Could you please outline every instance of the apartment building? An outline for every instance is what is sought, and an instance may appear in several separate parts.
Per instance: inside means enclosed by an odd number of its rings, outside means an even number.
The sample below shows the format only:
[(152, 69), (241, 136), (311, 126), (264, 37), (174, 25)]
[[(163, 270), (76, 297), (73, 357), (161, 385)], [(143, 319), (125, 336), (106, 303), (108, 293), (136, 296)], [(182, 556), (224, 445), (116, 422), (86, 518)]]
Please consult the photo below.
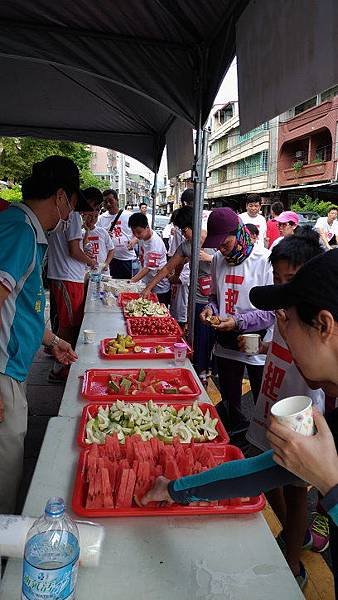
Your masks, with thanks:
[(215, 206), (230, 202), (235, 205), (240, 205), (248, 193), (257, 193), (268, 196), (276, 186), (276, 157), (277, 133), (278, 121), (274, 119), (257, 127), (248, 133), (241, 135), (238, 107), (238, 101), (228, 103), (216, 110), (212, 117), (211, 130), (209, 142), (207, 195), (210, 206)]
[(277, 180), (280, 187), (293, 186), (316, 185), (337, 180), (338, 136), (338, 86), (334, 87), (321, 93), (280, 116), (278, 142)]
[(90, 168), (91, 172), (104, 181), (107, 181), (107, 187), (118, 188), (119, 179), (118, 174), (118, 153), (112, 149), (108, 149), (97, 146), (90, 146), (91, 156)]

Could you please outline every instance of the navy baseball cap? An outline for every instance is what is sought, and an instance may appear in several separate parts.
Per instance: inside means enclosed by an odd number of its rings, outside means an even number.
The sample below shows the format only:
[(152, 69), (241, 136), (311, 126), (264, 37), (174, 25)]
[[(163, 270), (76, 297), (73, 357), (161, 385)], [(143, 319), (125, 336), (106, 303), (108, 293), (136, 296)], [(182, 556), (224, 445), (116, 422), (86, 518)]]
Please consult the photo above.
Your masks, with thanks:
[(316, 307), (320, 310), (327, 310), (332, 313), (333, 317), (338, 321), (338, 248), (330, 250), (311, 259), (302, 266), (290, 282), (280, 285), (258, 286), (251, 289), (249, 296), (252, 303), (256, 308), (264, 310), (277, 310), (282, 308), (286, 308), (304, 303), (310, 304)]

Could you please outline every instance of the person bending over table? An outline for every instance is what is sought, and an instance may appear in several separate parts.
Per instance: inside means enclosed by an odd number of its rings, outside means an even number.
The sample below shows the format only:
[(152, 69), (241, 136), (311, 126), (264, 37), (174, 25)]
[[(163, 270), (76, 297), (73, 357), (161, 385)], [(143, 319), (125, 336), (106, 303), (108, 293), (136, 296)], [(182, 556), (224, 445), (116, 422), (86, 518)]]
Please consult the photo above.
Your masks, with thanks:
[[(216, 252), (216, 249), (200, 249), (199, 263), (198, 280), (196, 293), (195, 326), (193, 364), (203, 384), (206, 385), (207, 381), (207, 376), (211, 362), (211, 355), (214, 342), (214, 332), (210, 327), (202, 323), (199, 318), (200, 313), (205, 307), (208, 302), (211, 284), (211, 267), (213, 258)], [(182, 233), (184, 241), (178, 246), (174, 254), (159, 272), (149, 282), (143, 293), (143, 297), (148, 297), (159, 281), (168, 276), (175, 270), (179, 271), (186, 264), (191, 260), (191, 244), (193, 232), (193, 208), (189, 206), (185, 206), (173, 212), (172, 222)], [(204, 229), (201, 234), (201, 245), (206, 237), (206, 232)]]
[[(338, 519), (338, 408), (331, 413), (328, 425), (323, 417), (315, 411), (314, 416), (317, 432), (314, 436), (306, 437), (290, 430), (272, 418), (268, 434), (272, 449), (256, 457), (226, 463), (200, 474), (171, 481), (162, 477), (157, 479), (153, 488), (145, 496), (141, 502), (145, 505), (151, 501), (163, 501), (185, 503), (196, 501), (213, 500), (236, 497), (254, 496), (280, 486), (296, 483), (300, 478), (315, 486), (323, 495), (321, 504), (331, 518), (331, 552), (336, 593), (338, 593), (338, 537), (337, 533)], [(320, 387), (331, 396), (338, 396), (338, 248), (309, 260), (299, 271), (290, 282), (282, 285), (255, 287), (250, 294), (251, 302), (258, 308), (264, 310), (286, 309), (278, 314), (278, 326), (286, 340), (294, 360), (304, 377), (312, 383), (312, 387)]]

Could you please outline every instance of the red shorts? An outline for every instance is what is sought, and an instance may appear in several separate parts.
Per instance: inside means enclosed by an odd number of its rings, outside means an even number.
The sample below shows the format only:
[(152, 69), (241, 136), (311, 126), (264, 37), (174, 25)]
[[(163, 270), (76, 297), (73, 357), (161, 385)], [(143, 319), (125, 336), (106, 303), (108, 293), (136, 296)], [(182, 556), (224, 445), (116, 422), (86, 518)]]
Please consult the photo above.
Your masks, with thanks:
[(80, 327), (82, 322), (84, 311), (84, 283), (56, 280), (50, 280), (50, 291), (54, 296), (56, 304), (59, 323), (59, 328), (76, 327)]

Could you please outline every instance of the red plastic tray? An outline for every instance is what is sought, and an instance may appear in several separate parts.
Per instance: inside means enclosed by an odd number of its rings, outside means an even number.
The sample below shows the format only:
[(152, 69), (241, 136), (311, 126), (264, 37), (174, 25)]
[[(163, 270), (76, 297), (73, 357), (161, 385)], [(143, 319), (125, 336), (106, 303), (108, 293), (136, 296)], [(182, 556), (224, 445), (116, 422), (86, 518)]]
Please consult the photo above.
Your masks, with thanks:
[[(110, 508), (88, 509), (85, 506), (85, 501), (87, 494), (88, 484), (85, 480), (85, 466), (89, 450), (82, 450), (79, 457), (72, 499), (72, 509), (76, 514), (81, 516), (102, 518), (101, 517), (167, 516), (222, 515), (238, 515), (249, 514), (262, 511), (266, 504), (264, 495), (242, 499), (231, 499), (219, 501), (218, 505), (201, 506), (195, 505), (180, 505), (176, 504), (156, 507), (158, 506), (139, 507), (135, 506), (128, 508)], [(223, 462), (244, 458), (241, 450), (236, 447), (228, 445), (222, 446), (216, 445), (210, 448), (214, 455), (221, 458)]]
[(83, 380), (82, 391), (82, 397), (86, 400), (96, 402), (105, 403), (110, 400), (123, 399), (128, 399), (133, 402), (148, 400), (159, 400), (171, 403), (179, 400), (189, 402), (197, 397), (201, 394), (201, 390), (194, 378), (192, 372), (186, 369), (178, 368), (168, 369), (146, 369), (146, 373), (150, 372), (152, 376), (165, 380), (169, 383), (175, 378), (179, 378), (181, 385), (186, 385), (192, 390), (192, 394), (182, 393), (165, 395), (158, 393), (140, 392), (135, 395), (125, 395), (121, 393), (114, 393), (107, 390), (109, 378), (111, 374), (124, 376), (131, 375), (136, 377), (141, 369), (90, 369), (85, 372)]
[[(131, 300), (137, 299), (141, 297), (141, 293), (129, 292), (123, 292), (119, 294), (117, 302), (120, 307), (123, 307)], [(158, 297), (155, 293), (151, 293), (148, 298), (154, 302), (158, 302)]]
[[(133, 329), (133, 325), (141, 318), (135, 317), (127, 317), (126, 319), (127, 333), (133, 337), (134, 341), (138, 341), (141, 339), (147, 338), (152, 341), (155, 339), (165, 339), (166, 343), (173, 343), (181, 340), (182, 336), (182, 331), (180, 327), (174, 318), (170, 317), (165, 317), (172, 322), (175, 327), (176, 333), (172, 335), (162, 334), (164, 335), (158, 334), (154, 336), (145, 334), (140, 335), (135, 333)], [(163, 317), (148, 317), (154, 321), (159, 321), (163, 320)]]
[[(223, 424), (219, 418), (216, 408), (212, 404), (202, 403), (199, 406), (204, 414), (208, 408), (212, 419), (217, 418), (219, 419), (216, 428), (219, 434), (215, 440), (206, 442), (194, 442), (197, 444), (201, 443), (204, 444), (229, 443), (229, 436), (225, 429)], [(94, 404), (87, 404), (83, 409), (77, 439), (77, 443), (80, 447), (87, 448), (89, 447), (85, 442), (85, 436), (86, 438), (85, 430), (89, 414), (92, 418), (96, 416), (100, 405), (96, 403)], [(172, 403), (169, 401), (156, 401), (156, 404), (162, 405), (167, 404), (174, 407), (175, 409), (179, 409), (188, 405), (184, 403)], [(104, 407), (108, 405), (110, 407), (114, 403), (109, 402), (104, 404)], [(134, 401), (130, 398), (124, 402), (132, 402)]]
[[(174, 357), (173, 345), (165, 343), (162, 336), (157, 337), (159, 338), (152, 338), (146, 336), (146, 337), (136, 337), (137, 345), (140, 345), (143, 349), (143, 351), (139, 353), (135, 353), (131, 352), (127, 354), (109, 354), (105, 351), (106, 345), (112, 338), (106, 338), (100, 341), (100, 353), (103, 358), (109, 360), (130, 360), (149, 359), (173, 359)], [(151, 352), (158, 345), (165, 347), (165, 352), (159, 353)], [(192, 354), (191, 348), (187, 344), (187, 355), (189, 358)], [(178, 341), (186, 343), (182, 338)]]

